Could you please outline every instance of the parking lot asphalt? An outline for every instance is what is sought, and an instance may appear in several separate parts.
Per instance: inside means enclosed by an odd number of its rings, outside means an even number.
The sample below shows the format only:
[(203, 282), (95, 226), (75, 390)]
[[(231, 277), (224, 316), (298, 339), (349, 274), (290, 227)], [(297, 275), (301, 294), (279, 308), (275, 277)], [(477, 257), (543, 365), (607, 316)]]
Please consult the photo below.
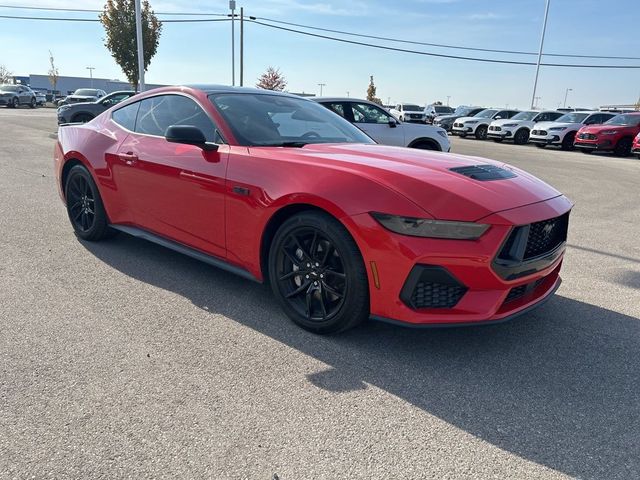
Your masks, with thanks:
[(640, 160), (454, 138), (452, 151), (507, 161), (544, 179), (575, 200), (561, 287), (556, 296), (539, 309), (510, 323), (474, 328), (414, 330), (372, 322), (340, 336), (319, 337), (297, 328), (286, 319), (267, 289), (145, 241), (123, 235), (101, 243), (84, 243), (75, 237), (57, 193), (52, 167), (55, 110), (0, 109), (0, 478), (159, 478), (300, 479), (544, 478), (631, 479), (640, 475)]

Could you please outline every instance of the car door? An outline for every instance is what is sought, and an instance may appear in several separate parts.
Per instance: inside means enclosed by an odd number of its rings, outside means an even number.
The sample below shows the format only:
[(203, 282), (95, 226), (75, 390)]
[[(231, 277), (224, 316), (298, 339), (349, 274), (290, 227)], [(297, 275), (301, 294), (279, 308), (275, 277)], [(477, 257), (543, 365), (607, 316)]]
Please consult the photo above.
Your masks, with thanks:
[(169, 94), (141, 99), (134, 130), (120, 146), (118, 155), (128, 169), (125, 175), (126, 195), (134, 214), (136, 224), (145, 229), (170, 239), (213, 255), (222, 257), (226, 255), (224, 206), (225, 176), (229, 147), (222, 143), (216, 152), (206, 151), (192, 145), (169, 143), (163, 136), (170, 125), (193, 125), (201, 129), (208, 141), (223, 143), (214, 122), (194, 99), (183, 95)]
[(399, 123), (391, 116), (381, 108), (371, 104), (363, 102), (350, 102), (347, 104), (350, 108), (354, 124), (366, 133), (377, 142), (386, 145), (405, 146), (405, 124)]

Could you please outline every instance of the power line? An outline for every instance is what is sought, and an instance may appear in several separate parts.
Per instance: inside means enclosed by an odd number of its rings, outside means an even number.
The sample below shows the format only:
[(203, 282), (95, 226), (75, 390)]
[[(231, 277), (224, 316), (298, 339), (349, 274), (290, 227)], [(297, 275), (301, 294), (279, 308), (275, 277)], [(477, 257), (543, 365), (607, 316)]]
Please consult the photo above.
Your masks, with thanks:
[[(8, 19), (27, 20), (52, 21), (88, 22), (100, 22), (100, 19), (74, 18), (46, 17), (15, 16), (0, 15), (0, 18)], [(220, 18), (216, 19), (158, 19), (163, 23), (187, 23), (210, 22), (226, 22), (232, 20), (229, 18)]]
[[(536, 52), (505, 50), (470, 47), (442, 44), (408, 40), (389, 37), (385, 37), (324, 28), (272, 19), (261, 17), (253, 17), (259, 20), (267, 21), (271, 23), (275, 23), (308, 29), (358, 37), (394, 42), (443, 48), (483, 52), (513, 54), (538, 56)], [(612, 56), (583, 55), (571, 54), (543, 53), (543, 56), (578, 58), (609, 59), (628, 60), (640, 60), (640, 57)]]
[[(104, 10), (94, 9), (90, 9), (45, 7), (26, 6), (8, 5), (0, 5), (0, 8), (7, 8), (24, 10), (47, 11), (61, 11), (68, 12), (91, 13), (102, 13)], [(182, 16), (227, 16), (227, 14), (219, 13), (193, 12), (153, 12), (159, 15)]]
[[(536, 66), (535, 62), (516, 61), (460, 56), (429, 52), (419, 51), (387, 46), (373, 44), (312, 33), (293, 29), (261, 22), (250, 17), (248, 21), (270, 28), (281, 30), (317, 38), (321, 38), (338, 42), (392, 51), (444, 58), (463, 60), (490, 63)], [(640, 69), (640, 65), (602, 65), (568, 64), (541, 63), (542, 66), (578, 68), (620, 69)]]

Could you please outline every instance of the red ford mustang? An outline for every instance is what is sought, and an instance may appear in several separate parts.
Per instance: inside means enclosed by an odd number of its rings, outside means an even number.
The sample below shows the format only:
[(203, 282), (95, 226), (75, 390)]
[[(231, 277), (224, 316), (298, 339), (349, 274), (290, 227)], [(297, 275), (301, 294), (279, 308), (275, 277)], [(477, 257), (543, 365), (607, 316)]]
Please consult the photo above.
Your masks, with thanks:
[(571, 202), (556, 190), (526, 172), (498, 162), (471, 157), (378, 145), (350, 123), (318, 104), (296, 96), (259, 90), (212, 86), (161, 88), (137, 95), (83, 125), (61, 126), (54, 156), (59, 189), (74, 230), (81, 239), (97, 242), (119, 231), (139, 236), (262, 283), (267, 280), (284, 311), (297, 324), (318, 334), (345, 330), (370, 317), (416, 325), (459, 325), (502, 321), (524, 312), (551, 296), (559, 285)]

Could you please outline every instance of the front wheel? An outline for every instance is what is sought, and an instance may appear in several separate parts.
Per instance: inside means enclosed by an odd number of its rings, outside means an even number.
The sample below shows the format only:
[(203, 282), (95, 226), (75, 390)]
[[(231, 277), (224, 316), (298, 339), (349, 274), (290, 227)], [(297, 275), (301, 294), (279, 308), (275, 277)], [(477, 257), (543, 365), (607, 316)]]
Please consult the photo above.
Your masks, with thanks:
[(614, 155), (622, 157), (626, 157), (631, 154), (632, 144), (633, 143), (631, 138), (623, 138), (619, 140), (614, 149)]
[(515, 133), (514, 138), (514, 143), (518, 145), (522, 145), (527, 143), (529, 139), (529, 132), (526, 128), (522, 128)]
[(483, 140), (487, 139), (488, 127), (484, 125), (479, 125), (481, 126), (478, 126), (475, 132), (476, 139)]
[(112, 236), (116, 232), (109, 228), (107, 215), (97, 187), (89, 171), (83, 165), (77, 165), (71, 168), (67, 177), (65, 188), (65, 195), (68, 215), (75, 232), (80, 238), (90, 241), (97, 241)]
[(564, 150), (573, 150), (574, 148), (574, 143), (576, 132), (568, 132), (562, 140), (561, 147)]
[(33, 97), (30, 102), (30, 108), (35, 109), (37, 105), (37, 102), (35, 97)]
[(12, 108), (18, 108), (19, 106), (19, 99), (14, 97), (10, 105), (11, 105)]
[(285, 221), (277, 231), (270, 248), (268, 264), (271, 288), (278, 301), (289, 318), (304, 329), (321, 334), (339, 332), (354, 327), (369, 317), (368, 279), (363, 260), (357, 245), (343, 226), (337, 220), (325, 213), (312, 211), (298, 214)]

